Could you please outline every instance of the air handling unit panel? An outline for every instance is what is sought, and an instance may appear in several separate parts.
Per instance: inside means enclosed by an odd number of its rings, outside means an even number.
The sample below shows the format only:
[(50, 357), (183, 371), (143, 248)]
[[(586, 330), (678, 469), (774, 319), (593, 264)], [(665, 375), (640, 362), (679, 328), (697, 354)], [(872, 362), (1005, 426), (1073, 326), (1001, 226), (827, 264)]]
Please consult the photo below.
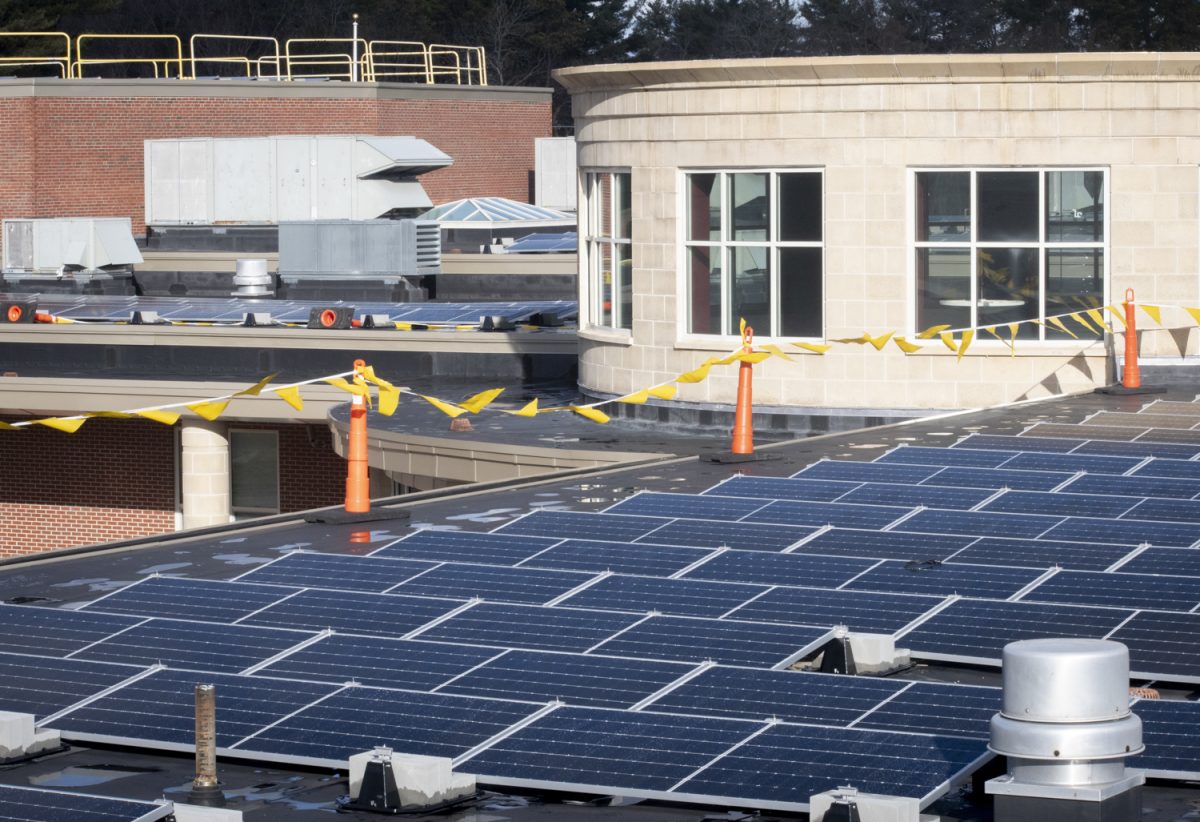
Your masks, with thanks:
[(440, 235), (437, 223), (413, 220), (318, 220), (299, 222), (280, 223), (279, 244), (280, 248), (279, 271), (284, 282), (302, 279), (379, 279), (436, 274), (440, 272)]

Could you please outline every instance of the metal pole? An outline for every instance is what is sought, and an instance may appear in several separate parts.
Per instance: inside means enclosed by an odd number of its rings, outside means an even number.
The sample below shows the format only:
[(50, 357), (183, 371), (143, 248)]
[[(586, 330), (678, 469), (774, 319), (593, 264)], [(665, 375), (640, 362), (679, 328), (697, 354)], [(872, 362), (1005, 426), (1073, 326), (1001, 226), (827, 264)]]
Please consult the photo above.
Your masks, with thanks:
[(195, 761), (196, 773), (192, 788), (187, 800), (188, 804), (216, 807), (225, 806), (225, 797), (219, 786), (216, 770), (215, 686), (211, 684), (196, 684), (195, 689)]
[(352, 15), (352, 51), (351, 82), (358, 82), (358, 13)]

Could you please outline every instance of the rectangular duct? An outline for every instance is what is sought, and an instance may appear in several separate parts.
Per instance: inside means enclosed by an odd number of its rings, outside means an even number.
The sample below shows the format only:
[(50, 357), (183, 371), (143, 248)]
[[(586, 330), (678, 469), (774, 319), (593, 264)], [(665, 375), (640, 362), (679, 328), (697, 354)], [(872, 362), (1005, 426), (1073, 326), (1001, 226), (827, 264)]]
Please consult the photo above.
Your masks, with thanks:
[(279, 275), (286, 281), (304, 278), (331, 279), (366, 279), (375, 280), (436, 274), (440, 272), (440, 231), (436, 222), (413, 220), (319, 220), (281, 223), (279, 237)]

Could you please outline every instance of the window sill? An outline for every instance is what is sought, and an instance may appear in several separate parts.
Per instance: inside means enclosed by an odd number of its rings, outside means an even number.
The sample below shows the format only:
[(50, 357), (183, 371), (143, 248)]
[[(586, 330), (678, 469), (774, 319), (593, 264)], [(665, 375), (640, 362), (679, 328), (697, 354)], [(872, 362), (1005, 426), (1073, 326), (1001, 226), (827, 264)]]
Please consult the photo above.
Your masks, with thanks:
[(595, 326), (590, 326), (577, 332), (577, 337), (590, 341), (618, 345), (631, 346), (633, 342), (632, 334), (630, 330)]

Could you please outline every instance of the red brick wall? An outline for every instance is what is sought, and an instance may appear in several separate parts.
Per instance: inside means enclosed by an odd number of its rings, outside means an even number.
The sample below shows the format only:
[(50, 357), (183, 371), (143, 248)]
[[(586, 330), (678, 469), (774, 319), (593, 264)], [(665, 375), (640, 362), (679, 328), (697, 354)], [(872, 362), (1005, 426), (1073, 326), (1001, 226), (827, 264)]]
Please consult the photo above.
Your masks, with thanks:
[(277, 425), (232, 423), (231, 427), (241, 429), (274, 430), (278, 432), (279, 454), (279, 483), (281, 512), (285, 513), (340, 504), (344, 501), (347, 465), (345, 461), (332, 449), (330, 430), (322, 425), (291, 424)]

